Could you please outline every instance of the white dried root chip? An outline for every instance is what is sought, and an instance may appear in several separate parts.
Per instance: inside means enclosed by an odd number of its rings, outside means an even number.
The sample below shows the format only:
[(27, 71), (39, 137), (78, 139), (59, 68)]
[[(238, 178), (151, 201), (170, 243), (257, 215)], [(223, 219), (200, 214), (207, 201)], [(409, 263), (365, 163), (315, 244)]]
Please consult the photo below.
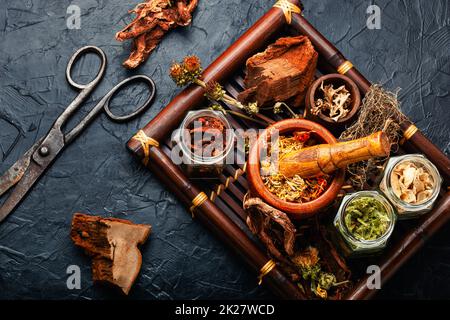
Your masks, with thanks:
[(418, 193), (425, 190), (425, 183), (419, 179), (419, 175), (416, 175), (414, 179), (413, 186), (413, 190), (416, 192), (414, 193)]
[(394, 194), (402, 200), (411, 204), (419, 204), (429, 199), (433, 195), (434, 182), (429, 172), (424, 168), (410, 161), (404, 161), (395, 167), (391, 175), (391, 183)]
[(407, 188), (409, 188), (413, 182), (416, 174), (416, 168), (412, 165), (410, 163), (410, 166), (406, 167), (403, 172), (401, 179), (400, 179), (403, 183), (403, 185)]
[(412, 203), (416, 202), (416, 196), (413, 191), (414, 190), (407, 189), (403, 191), (400, 197), (403, 201), (410, 203)]
[(396, 166), (393, 171), (393, 172), (401, 176), (406, 167), (408, 167), (408, 164), (404, 163), (401, 163), (397, 165)]
[(402, 194), (402, 190), (400, 180), (400, 175), (394, 172), (392, 175), (391, 179), (391, 183), (393, 190), (394, 194), (398, 197), (400, 198), (401, 194)]
[(432, 194), (432, 190), (426, 190), (419, 192), (417, 195), (417, 202), (420, 203), (425, 201), (429, 198), (430, 198)]

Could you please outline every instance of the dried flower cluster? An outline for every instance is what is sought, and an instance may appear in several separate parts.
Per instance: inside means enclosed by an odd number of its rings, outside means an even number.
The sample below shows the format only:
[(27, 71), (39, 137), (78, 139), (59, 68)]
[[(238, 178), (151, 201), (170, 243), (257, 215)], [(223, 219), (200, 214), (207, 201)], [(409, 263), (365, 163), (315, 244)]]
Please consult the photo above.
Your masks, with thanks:
[(435, 184), (435, 183), (429, 172), (424, 168), (410, 161), (404, 161), (397, 165), (394, 169), (391, 176), (391, 183), (393, 191), (399, 199), (411, 204), (419, 204), (424, 202), (432, 196)]
[(196, 81), (200, 77), (202, 70), (200, 59), (196, 56), (192, 55), (194, 56), (189, 56), (185, 57), (182, 63), (173, 63), (170, 69), (169, 73), (171, 77), (176, 84), (181, 87), (187, 85)]
[(315, 105), (311, 107), (311, 113), (315, 115), (319, 115), (321, 113), (336, 122), (343, 118), (347, 116), (350, 111), (351, 94), (344, 85), (343, 85), (336, 89), (334, 89), (333, 84), (325, 85), (324, 87), (324, 82), (322, 81), (320, 88), (323, 94), (323, 98), (320, 98), (315, 101)]
[(206, 89), (205, 87), (206, 93), (206, 97), (211, 100), (215, 101), (219, 101), (223, 99), (226, 93), (226, 92), (223, 88), (218, 82), (214, 81), (209, 81), (211, 82), (206, 83)]
[(375, 198), (369, 197), (362, 197), (352, 200), (345, 210), (345, 224), (350, 233), (356, 238), (360, 240), (365, 240), (369, 241), (378, 239), (384, 235), (388, 229), (391, 222), (387, 211), (383, 204)]
[(227, 94), (223, 87), (217, 81), (211, 81), (207, 83), (201, 80), (201, 75), (202, 69), (200, 60), (197, 56), (193, 55), (191, 56), (185, 57), (182, 63), (174, 62), (170, 69), (169, 75), (177, 85), (181, 87), (193, 83), (198, 85), (205, 89), (205, 96), (209, 99), (216, 102), (221, 101), (225, 103), (236, 107), (247, 112), (248, 114), (253, 115), (260, 111), (256, 102), (243, 105), (243, 104)]
[(327, 290), (344, 283), (337, 283), (336, 277), (334, 274), (322, 271), (319, 261), (319, 251), (314, 247), (308, 247), (308, 248), (292, 257), (291, 260), (299, 269), (301, 273), (304, 280), (309, 280), (311, 283), (311, 291), (319, 297), (325, 299), (329, 296)]

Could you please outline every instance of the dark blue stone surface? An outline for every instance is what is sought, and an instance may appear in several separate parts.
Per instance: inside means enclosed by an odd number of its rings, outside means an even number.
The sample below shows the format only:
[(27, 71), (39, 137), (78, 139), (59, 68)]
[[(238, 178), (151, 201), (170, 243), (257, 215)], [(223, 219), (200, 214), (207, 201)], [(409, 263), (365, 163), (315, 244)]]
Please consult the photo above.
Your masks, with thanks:
[[(158, 84), (158, 92), (155, 104), (145, 115), (127, 124), (112, 123), (103, 114), (73, 144), (68, 147), (19, 207), (0, 227), (0, 299), (100, 299), (121, 297), (112, 290), (92, 285), (89, 258), (74, 246), (69, 236), (70, 223), (74, 211), (129, 219), (137, 223), (147, 223), (153, 225), (153, 232), (143, 249), (143, 263), (141, 273), (129, 297), (144, 299), (251, 298), (269, 298), (273, 294), (256, 285), (256, 276), (248, 270), (244, 263), (192, 218), (172, 195), (125, 150), (125, 142), (166, 105), (179, 91), (167, 75), (168, 64), (188, 54), (198, 54), (206, 66), (271, 7), (273, 1), (251, 0), (201, 0), (191, 26), (171, 32), (148, 60), (137, 72), (151, 75)], [(67, 61), (75, 50), (87, 44), (99, 45), (107, 54), (109, 62), (105, 78), (77, 118), (85, 112), (117, 82), (133, 73), (120, 66), (129, 52), (130, 43), (117, 43), (113, 35), (132, 19), (126, 12), (139, 2), (134, 0), (25, 0), (2, 0), (0, 6), (0, 171), (4, 171), (40, 137), (46, 133), (54, 120), (75, 97), (75, 93), (67, 84), (64, 74)], [(370, 81), (381, 83), (389, 89), (402, 88), (399, 94), (404, 111), (431, 140), (448, 154), (449, 150), (450, 114), (450, 30), (449, 2), (445, 0), (393, 0), (363, 1), (305, 0), (305, 16), (347, 56)], [(379, 298), (450, 298), (450, 225), (447, 225), (412, 259), (397, 274), (380, 292)], [(366, 9), (373, 2), (381, 8), (381, 30), (366, 29)], [(66, 284), (68, 265), (78, 265), (81, 269), (81, 290), (68, 290)], [(72, 4), (81, 7), (81, 28), (75, 31), (67, 28), (67, 9)], [(86, 59), (75, 74), (79, 79), (86, 79), (94, 67), (94, 60)], [(138, 103), (142, 89), (130, 90), (116, 100)]]

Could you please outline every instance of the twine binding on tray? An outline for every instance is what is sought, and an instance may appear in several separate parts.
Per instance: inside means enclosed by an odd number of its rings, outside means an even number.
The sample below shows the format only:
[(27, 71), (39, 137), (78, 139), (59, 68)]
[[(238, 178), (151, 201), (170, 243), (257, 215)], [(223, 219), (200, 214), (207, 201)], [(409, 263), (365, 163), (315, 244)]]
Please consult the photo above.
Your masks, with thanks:
[(263, 277), (267, 275), (269, 273), (276, 267), (276, 263), (271, 259), (260, 269), (260, 273), (258, 277), (258, 285), (261, 285), (262, 283)]
[(194, 213), (196, 208), (200, 206), (207, 200), (208, 200), (208, 196), (203, 192), (200, 192), (192, 201), (192, 206), (190, 207), (190, 211), (193, 219), (195, 217)]
[(159, 147), (159, 142), (156, 140), (152, 138), (147, 136), (143, 130), (139, 130), (138, 133), (132, 138), (140, 142), (143, 150), (144, 156), (143, 161), (142, 161), (145, 166), (147, 166), (149, 159), (149, 155), (150, 147)]
[(285, 16), (286, 20), (288, 24), (291, 24), (292, 20), (292, 13), (294, 13), (301, 14), (301, 10), (299, 7), (287, 0), (278, 0), (274, 5), (274, 7), (281, 8)]
[(399, 144), (402, 145), (414, 135), (418, 130), (418, 129), (414, 124), (410, 124), (410, 126), (404, 131), (402, 139), (400, 140)]
[(345, 75), (349, 70), (353, 68), (353, 64), (349, 61), (347, 60), (341, 64), (337, 69), (337, 72), (340, 74)]
[(405, 131), (403, 137), (404, 135), (405, 140), (409, 140), (418, 130), (418, 128), (413, 124), (411, 124)]

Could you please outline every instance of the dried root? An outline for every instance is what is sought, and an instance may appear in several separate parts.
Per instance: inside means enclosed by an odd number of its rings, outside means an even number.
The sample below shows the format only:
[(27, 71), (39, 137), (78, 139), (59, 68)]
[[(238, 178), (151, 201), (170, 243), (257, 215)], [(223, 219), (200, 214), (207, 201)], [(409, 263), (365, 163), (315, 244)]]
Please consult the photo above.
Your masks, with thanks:
[[(366, 94), (362, 103), (358, 119), (355, 123), (344, 131), (338, 139), (345, 141), (361, 138), (382, 130), (388, 137), (394, 152), (398, 147), (398, 143), (401, 137), (401, 131), (400, 124), (407, 119), (401, 111), (397, 97), (397, 92), (393, 93), (385, 90), (379, 85), (373, 85)], [(380, 169), (386, 161), (386, 158), (378, 158), (360, 162), (350, 165), (347, 170), (350, 175), (351, 182), (354, 188), (362, 190), (366, 187), (371, 176), (378, 174)]]

